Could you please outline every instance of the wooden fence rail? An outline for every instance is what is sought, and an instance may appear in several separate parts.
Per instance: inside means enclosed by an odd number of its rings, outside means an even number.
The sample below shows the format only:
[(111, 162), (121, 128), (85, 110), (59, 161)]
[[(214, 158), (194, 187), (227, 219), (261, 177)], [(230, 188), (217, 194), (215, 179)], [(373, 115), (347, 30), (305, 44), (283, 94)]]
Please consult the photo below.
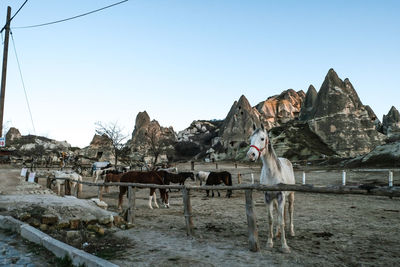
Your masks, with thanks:
[[(349, 186), (337, 185), (325, 186), (301, 185), (294, 185), (280, 184), (271, 186), (256, 184), (244, 184), (232, 186), (200, 186), (178, 185), (159, 185), (151, 184), (129, 183), (95, 183), (79, 181), (74, 182), (87, 185), (99, 187), (99, 198), (101, 190), (100, 189), (103, 186), (128, 186), (128, 202), (127, 219), (129, 223), (134, 223), (135, 203), (135, 194), (136, 188), (174, 189), (181, 189), (182, 193), (186, 231), (188, 236), (194, 236), (194, 227), (191, 203), (190, 198), (190, 192), (193, 190), (245, 190), (245, 202), (246, 214), (248, 225), (248, 233), (249, 249), (254, 252), (259, 251), (260, 247), (259, 245), (257, 224), (256, 215), (254, 211), (254, 203), (252, 195), (254, 190), (261, 191), (292, 191), (313, 193), (336, 194), (348, 194), (369, 195), (395, 197), (400, 197), (400, 187), (379, 187), (363, 185), (357, 186)], [(55, 178), (65, 180), (68, 185), (72, 179), (69, 178)]]

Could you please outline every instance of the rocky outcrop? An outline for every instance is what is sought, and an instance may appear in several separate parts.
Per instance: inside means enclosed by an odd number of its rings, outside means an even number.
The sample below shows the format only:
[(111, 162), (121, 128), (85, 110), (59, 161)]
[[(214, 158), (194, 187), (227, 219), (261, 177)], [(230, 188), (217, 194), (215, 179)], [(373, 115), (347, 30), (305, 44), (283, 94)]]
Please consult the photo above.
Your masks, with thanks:
[(348, 167), (367, 167), (365, 166), (372, 167), (400, 167), (400, 141), (394, 142), (378, 146), (369, 153), (365, 155), (357, 157), (353, 159), (344, 163)]
[(7, 133), (6, 136), (7, 143), (8, 142), (20, 139), (22, 136), (18, 129), (13, 127), (11, 127)]
[(398, 110), (397, 110), (393, 105), (387, 115), (383, 115), (382, 128), (382, 132), (390, 138), (399, 137), (400, 140), (400, 114)]
[(279, 95), (273, 96), (268, 98), (267, 100), (260, 103), (255, 107), (260, 114), (261, 121), (267, 129), (278, 126), (289, 121), (294, 119), (298, 117), (301, 109), (302, 104), (304, 100), (305, 96), (304, 92), (301, 90), (297, 92), (293, 89), (289, 89), (284, 91)]
[(104, 135), (99, 135), (95, 134), (89, 146), (84, 148), (79, 151), (79, 154), (81, 157), (89, 159), (93, 161), (107, 161), (114, 162), (115, 157), (113, 153), (113, 148), (112, 141), (107, 135), (103, 134)]
[(338, 155), (329, 146), (322, 141), (320, 137), (310, 130), (306, 122), (301, 122), (293, 121), (281, 126), (272, 128), (269, 132), (269, 135), (277, 155), (296, 161), (308, 160), (308, 161), (325, 159), (327, 157), (335, 157)]
[(252, 107), (245, 96), (243, 94), (238, 101), (235, 101), (231, 108), (222, 125), (219, 136), (221, 137), (220, 141), (223, 146), (227, 149), (228, 157), (234, 156), (237, 151), (240, 147), (242, 143), (247, 141), (252, 133), (252, 128), (253, 124), (260, 127), (260, 114), (257, 109)]
[(168, 155), (169, 151), (173, 150), (173, 145), (177, 138), (175, 133), (172, 127), (163, 127), (155, 120), (150, 121), (150, 117), (145, 110), (144, 112), (139, 112), (137, 116), (135, 121), (135, 125), (134, 129), (132, 133), (132, 139), (128, 141), (130, 147), (136, 158), (151, 157), (155, 151), (159, 151), (160, 153), (159, 159), (162, 161), (167, 160)]
[(371, 118), (367, 110), (360, 100), (352, 85), (348, 79), (342, 81), (333, 69), (330, 69), (317, 95), (317, 98), (311, 112), (306, 116), (309, 116), (308, 124), (311, 130), (332, 150), (342, 157), (352, 157), (368, 153), (378, 145), (382, 144), (384, 137), (376, 131), (374, 122)]
[(99, 135), (95, 134), (90, 144), (90, 147), (94, 148), (105, 147), (112, 147), (112, 141), (107, 135), (103, 134), (104, 135)]
[(368, 115), (373, 123), (374, 123), (375, 127), (375, 129), (379, 131), (382, 127), (382, 125), (380, 121), (377, 117), (373, 110), (372, 109), (369, 105), (366, 105), (364, 106), (368, 113)]
[(310, 85), (305, 96), (305, 98), (302, 106), (300, 111), (299, 120), (304, 121), (305, 121), (311, 118), (312, 116), (312, 112), (313, 108), (315, 105), (317, 97), (317, 92), (313, 85)]
[(218, 143), (220, 139), (218, 135), (221, 126), (223, 122), (222, 120), (213, 120), (209, 121), (205, 120), (198, 120), (192, 122), (190, 126), (184, 130), (179, 132), (177, 136), (178, 141), (175, 147), (177, 159), (184, 159), (196, 157), (199, 158), (207, 157), (205, 158), (214, 158), (213, 151), (210, 154), (210, 148)]

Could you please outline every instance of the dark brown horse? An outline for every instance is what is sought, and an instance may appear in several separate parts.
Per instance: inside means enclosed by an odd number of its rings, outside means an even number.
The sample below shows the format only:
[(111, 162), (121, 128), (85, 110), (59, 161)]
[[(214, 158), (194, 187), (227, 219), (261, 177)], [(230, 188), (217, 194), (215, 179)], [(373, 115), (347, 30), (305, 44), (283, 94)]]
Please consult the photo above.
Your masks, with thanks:
[[(232, 182), (231, 175), (230, 173), (226, 171), (221, 171), (223, 172), (210, 172), (210, 174), (208, 176), (205, 184), (208, 185), (218, 185), (224, 183), (225, 185), (232, 186)], [(232, 194), (232, 190), (227, 190), (227, 191), (226, 197), (230, 198)], [(208, 198), (209, 194), (209, 190), (206, 190), (207, 196)], [(214, 197), (214, 193), (212, 189), (212, 197)], [(217, 191), (219, 198), (220, 196), (220, 194), (218, 190)]]
[(194, 174), (191, 172), (187, 172), (173, 173), (165, 171), (159, 171), (160, 173), (164, 178), (164, 183), (166, 184), (175, 183), (179, 183), (179, 185), (184, 185), (186, 179), (189, 178), (193, 180), (194, 182)]
[[(120, 178), (120, 183), (134, 183), (151, 184), (164, 185), (164, 178), (158, 173), (154, 171), (145, 172), (135, 171), (131, 171), (122, 174)], [(120, 186), (119, 200), (118, 205), (118, 209), (122, 210), (122, 206), (123, 196), (127, 191), (127, 186)], [(162, 201), (166, 207), (169, 207), (168, 198), (168, 194), (165, 189), (159, 189)], [(150, 209), (153, 209), (151, 203), (154, 195), (154, 204), (158, 209), (158, 205), (156, 199), (155, 189), (151, 187), (149, 198), (149, 204)]]

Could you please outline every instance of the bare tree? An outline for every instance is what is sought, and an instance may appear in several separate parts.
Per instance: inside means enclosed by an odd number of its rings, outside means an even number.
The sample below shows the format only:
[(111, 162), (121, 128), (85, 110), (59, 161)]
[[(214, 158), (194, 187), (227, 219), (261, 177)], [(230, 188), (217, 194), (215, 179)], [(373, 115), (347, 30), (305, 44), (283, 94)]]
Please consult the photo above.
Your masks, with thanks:
[(157, 135), (157, 130), (156, 128), (152, 128), (147, 135), (148, 140), (150, 145), (150, 152), (153, 156), (152, 168), (154, 169), (156, 165), (157, 161), (159, 157), (162, 152), (166, 152), (166, 148), (171, 144), (171, 141), (165, 138), (162, 138), (162, 136)]
[(95, 123), (96, 127), (96, 134), (101, 135), (105, 135), (111, 140), (113, 149), (112, 148), (112, 153), (115, 159), (115, 169), (117, 166), (118, 158), (122, 149), (124, 146), (123, 141), (129, 136), (124, 134), (123, 133), (123, 129), (119, 127), (118, 123), (116, 122), (111, 122), (107, 124), (105, 124), (101, 122), (97, 122)]

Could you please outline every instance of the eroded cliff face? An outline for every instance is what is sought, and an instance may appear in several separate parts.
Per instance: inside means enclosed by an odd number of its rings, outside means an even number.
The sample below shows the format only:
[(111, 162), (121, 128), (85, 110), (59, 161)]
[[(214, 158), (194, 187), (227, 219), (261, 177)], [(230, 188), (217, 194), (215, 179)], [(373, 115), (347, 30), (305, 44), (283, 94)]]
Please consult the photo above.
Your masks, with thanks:
[(382, 132), (386, 135), (391, 139), (395, 138), (400, 140), (400, 114), (398, 110), (393, 106), (392, 106), (388, 113), (388, 114), (383, 116), (382, 127)]
[(168, 151), (173, 150), (173, 145), (177, 138), (176, 134), (172, 127), (163, 127), (155, 120), (150, 120), (150, 118), (146, 111), (142, 112), (139, 112), (136, 117), (134, 129), (132, 133), (132, 139), (127, 142), (131, 150), (133, 157), (137, 160), (141, 160), (145, 159), (147, 162), (151, 162), (154, 156), (154, 152), (159, 153), (158, 161), (167, 161), (167, 155)]
[(253, 124), (259, 127), (261, 123), (260, 118), (260, 114), (257, 109), (252, 107), (246, 97), (243, 94), (238, 101), (235, 101), (230, 110), (223, 123), (219, 132), (220, 142), (225, 149), (226, 157), (231, 158), (236, 156), (237, 150), (241, 147), (243, 142), (248, 142), (249, 138), (252, 133)]
[(284, 91), (279, 95), (273, 96), (262, 102), (261, 102), (255, 107), (260, 114), (260, 119), (264, 126), (268, 129), (279, 126), (282, 124), (295, 119), (298, 118), (303, 102), (305, 98), (305, 93), (301, 90), (297, 92), (293, 89), (289, 89)]
[(382, 144), (385, 137), (377, 131), (373, 120), (365, 107), (360, 100), (352, 85), (348, 79), (342, 81), (333, 69), (330, 69), (318, 93), (313, 107), (309, 113), (304, 114), (308, 118), (307, 122), (311, 130), (326, 144), (341, 157), (352, 157), (368, 153), (378, 145)]

